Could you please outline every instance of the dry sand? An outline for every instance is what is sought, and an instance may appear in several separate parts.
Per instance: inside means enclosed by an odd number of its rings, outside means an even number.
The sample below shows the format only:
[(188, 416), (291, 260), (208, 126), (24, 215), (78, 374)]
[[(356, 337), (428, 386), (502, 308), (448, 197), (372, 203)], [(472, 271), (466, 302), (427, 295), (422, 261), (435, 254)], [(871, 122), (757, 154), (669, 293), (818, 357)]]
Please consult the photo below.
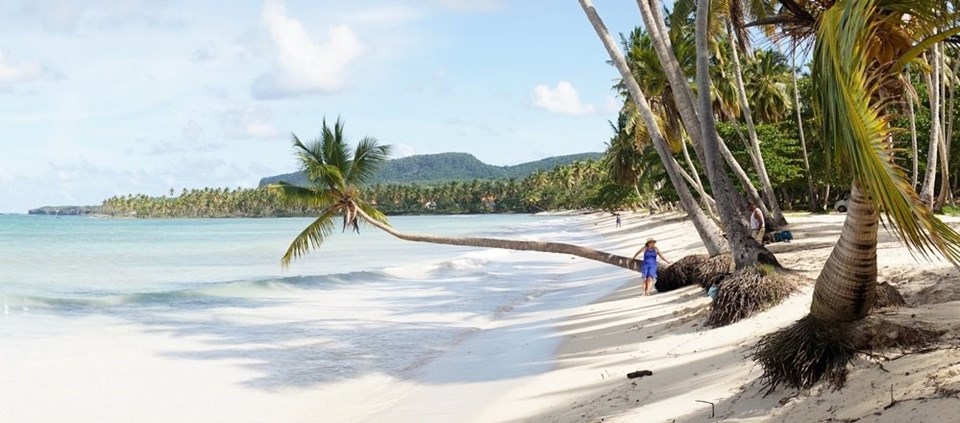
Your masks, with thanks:
[[(839, 235), (844, 215), (789, 215), (794, 242), (769, 245), (784, 266), (798, 271), (810, 280), (800, 291), (772, 310), (723, 328), (703, 328), (710, 301), (697, 286), (642, 298), (639, 277), (627, 276), (621, 289), (590, 305), (569, 309), (566, 319), (558, 328), (565, 338), (558, 349), (553, 370), (519, 382), (476, 417), (475, 421), (586, 422), (894, 422), (928, 423), (960, 421), (960, 279), (957, 270), (945, 262), (917, 260), (893, 236), (881, 229), (878, 259), (881, 282), (889, 282), (906, 295), (908, 307), (882, 311), (894, 319), (921, 320), (948, 331), (936, 347), (921, 352), (887, 351), (872, 359), (860, 358), (851, 368), (847, 386), (839, 392), (820, 385), (808, 390), (781, 388), (765, 397), (757, 381), (762, 370), (748, 357), (760, 336), (792, 323), (808, 312), (813, 283)], [(654, 217), (626, 214), (623, 227), (617, 230), (608, 214), (588, 216), (585, 224), (597, 226), (611, 242), (607, 250), (630, 256), (646, 237), (655, 237), (662, 252), (671, 260), (703, 251), (692, 225), (677, 214)], [(650, 376), (630, 380), (624, 375), (637, 370), (652, 370)]]

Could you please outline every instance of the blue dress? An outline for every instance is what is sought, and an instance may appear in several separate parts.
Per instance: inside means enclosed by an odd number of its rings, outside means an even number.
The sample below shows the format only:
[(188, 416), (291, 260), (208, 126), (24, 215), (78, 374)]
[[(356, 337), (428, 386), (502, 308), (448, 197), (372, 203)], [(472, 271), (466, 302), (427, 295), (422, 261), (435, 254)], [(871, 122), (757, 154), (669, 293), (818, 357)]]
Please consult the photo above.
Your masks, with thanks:
[(657, 254), (656, 250), (650, 249), (646, 249), (644, 252), (642, 265), (641, 269), (642, 276), (644, 279), (649, 278), (657, 279)]

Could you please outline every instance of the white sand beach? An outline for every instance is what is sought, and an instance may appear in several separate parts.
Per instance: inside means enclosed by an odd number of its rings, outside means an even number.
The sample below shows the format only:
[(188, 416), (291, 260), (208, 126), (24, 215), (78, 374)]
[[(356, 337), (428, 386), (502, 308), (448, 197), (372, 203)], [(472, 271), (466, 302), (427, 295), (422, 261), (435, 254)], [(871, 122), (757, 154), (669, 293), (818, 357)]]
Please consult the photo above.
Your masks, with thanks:
[[(769, 245), (783, 265), (808, 277), (809, 283), (782, 304), (762, 314), (723, 328), (702, 327), (710, 301), (697, 286), (643, 298), (639, 277), (613, 268), (589, 273), (592, 278), (621, 278), (623, 286), (595, 303), (527, 317), (535, 324), (554, 327), (561, 340), (549, 371), (495, 382), (439, 384), (427, 380), (421, 391), (373, 421), (578, 422), (801, 422), (834, 421), (942, 423), (955, 421), (960, 405), (960, 311), (960, 277), (948, 263), (917, 261), (890, 234), (882, 233), (879, 256), (880, 281), (891, 283), (904, 293), (911, 306), (883, 313), (922, 320), (948, 331), (941, 344), (923, 353), (884, 352), (874, 360), (862, 358), (852, 367), (847, 387), (838, 392), (822, 385), (803, 391), (782, 387), (765, 397), (757, 380), (762, 370), (748, 357), (759, 337), (791, 323), (807, 314), (814, 281), (838, 236), (844, 215), (790, 215), (794, 242)], [(665, 255), (673, 261), (688, 254), (704, 253), (692, 226), (679, 214), (651, 217), (639, 214), (625, 215), (623, 228), (617, 229), (608, 215), (594, 213), (582, 222), (603, 232), (607, 242), (597, 248), (631, 256), (641, 241), (654, 236)], [(487, 345), (473, 345), (450, 356), (447, 372), (502, 372), (501, 367), (477, 368), (471, 365), (489, 360), (467, 358), (472, 354), (506, 354), (526, 347), (529, 340), (506, 335), (487, 339)], [(653, 375), (629, 380), (625, 374), (638, 370), (650, 370)]]
[[(769, 245), (783, 265), (809, 276), (809, 284), (776, 308), (724, 328), (704, 328), (702, 323), (710, 301), (697, 286), (642, 298), (639, 278), (624, 274), (624, 287), (594, 303), (571, 310), (559, 329), (565, 338), (557, 351), (555, 368), (513, 388), (475, 421), (586, 422), (805, 422), (832, 421), (937, 423), (956, 421), (960, 405), (960, 278), (956, 269), (944, 262), (916, 261), (893, 236), (881, 230), (879, 252), (880, 282), (890, 282), (906, 296), (909, 307), (883, 312), (893, 318), (922, 320), (947, 331), (941, 344), (921, 353), (883, 352), (874, 360), (858, 359), (843, 390), (836, 391), (820, 385), (804, 392), (782, 387), (765, 397), (757, 381), (761, 370), (748, 356), (760, 336), (787, 325), (808, 313), (813, 283), (839, 234), (844, 215), (789, 215), (794, 242)], [(606, 216), (594, 217), (621, 254), (630, 254), (641, 240), (653, 236), (668, 259), (675, 260), (687, 254), (703, 253), (691, 224), (675, 216), (649, 217), (634, 215), (625, 217), (623, 229), (613, 229)], [(638, 370), (651, 370), (653, 375), (629, 380), (625, 374)]]
[[(316, 317), (339, 310), (320, 293), (295, 307), (278, 301), (247, 308), (222, 308), (202, 315), (188, 309), (149, 324), (105, 315), (53, 316), (50, 331), (0, 345), (4, 371), (0, 388), (0, 421), (165, 422), (710, 422), (802, 422), (835, 421), (932, 423), (955, 421), (960, 405), (960, 279), (956, 270), (944, 262), (916, 261), (895, 238), (881, 231), (880, 278), (903, 291), (910, 306), (883, 312), (893, 318), (921, 320), (948, 331), (940, 344), (921, 352), (891, 351), (857, 361), (842, 392), (819, 386), (804, 391), (782, 388), (765, 397), (757, 381), (761, 370), (748, 356), (760, 336), (786, 326), (807, 313), (813, 282), (838, 236), (843, 215), (788, 215), (795, 241), (769, 245), (783, 265), (808, 277), (809, 284), (776, 308), (724, 328), (702, 327), (710, 301), (697, 286), (643, 297), (637, 273), (578, 258), (554, 256), (527, 276), (564, 281), (569, 290), (533, 292), (523, 302), (501, 307), (493, 320), (475, 323), (444, 353), (398, 372), (364, 372), (357, 378), (327, 378), (309, 357), (322, 351), (333, 341), (317, 337)], [(572, 216), (569, 222), (595, 233), (589, 246), (630, 257), (647, 237), (655, 237), (663, 254), (672, 260), (704, 251), (691, 224), (678, 213), (664, 215), (624, 214), (622, 229), (605, 213)], [(529, 255), (509, 253), (492, 256), (491, 260), (513, 262), (515, 267), (530, 266)], [(29, 313), (7, 315), (0, 330), (14, 329)], [(301, 299), (308, 292), (285, 287), (272, 295)], [(628, 380), (626, 373), (648, 369), (653, 375)], [(383, 361), (404, 351), (383, 351), (373, 355)], [(281, 334), (249, 333), (266, 328)], [(427, 325), (431, 317), (416, 316)]]

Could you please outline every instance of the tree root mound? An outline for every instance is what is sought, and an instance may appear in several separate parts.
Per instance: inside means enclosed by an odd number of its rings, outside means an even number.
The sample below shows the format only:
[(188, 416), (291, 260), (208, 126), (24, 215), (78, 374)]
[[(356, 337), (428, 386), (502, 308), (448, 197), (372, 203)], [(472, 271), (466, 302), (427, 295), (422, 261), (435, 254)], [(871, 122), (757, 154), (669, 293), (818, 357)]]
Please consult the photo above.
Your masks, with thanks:
[(874, 307), (876, 309), (890, 307), (900, 307), (906, 305), (906, 300), (895, 287), (886, 282), (878, 284), (877, 291), (877, 295)]
[(704, 255), (690, 255), (682, 258), (662, 270), (658, 269), (658, 277), (655, 283), (655, 287), (658, 292), (665, 292), (674, 290), (690, 284), (694, 282), (694, 277), (697, 268), (708, 260), (708, 256)]
[(836, 389), (842, 388), (846, 381), (848, 364), (860, 354), (891, 348), (910, 348), (928, 345), (944, 333), (925, 328), (922, 323), (915, 323), (911, 327), (874, 316), (852, 323), (842, 323), (822, 321), (808, 315), (787, 328), (762, 336), (752, 356), (764, 370), (760, 380), (766, 395), (772, 393), (781, 384), (800, 389), (806, 389), (823, 380)]
[(859, 351), (850, 339), (844, 336), (838, 325), (830, 325), (808, 315), (786, 328), (763, 336), (758, 343), (752, 358), (764, 369), (760, 380), (766, 396), (782, 384), (797, 388), (809, 388), (824, 378), (832, 385), (838, 387), (845, 383), (847, 374), (847, 366), (857, 355)]
[(781, 302), (797, 289), (796, 284), (791, 280), (773, 271), (770, 267), (759, 266), (742, 269), (725, 278), (720, 284), (711, 312), (706, 321), (707, 325), (716, 327), (728, 325), (767, 309)]
[(732, 257), (728, 254), (724, 254), (709, 258), (695, 269), (693, 277), (700, 286), (705, 289), (709, 288), (712, 284), (718, 284), (733, 272), (734, 268), (734, 263)]

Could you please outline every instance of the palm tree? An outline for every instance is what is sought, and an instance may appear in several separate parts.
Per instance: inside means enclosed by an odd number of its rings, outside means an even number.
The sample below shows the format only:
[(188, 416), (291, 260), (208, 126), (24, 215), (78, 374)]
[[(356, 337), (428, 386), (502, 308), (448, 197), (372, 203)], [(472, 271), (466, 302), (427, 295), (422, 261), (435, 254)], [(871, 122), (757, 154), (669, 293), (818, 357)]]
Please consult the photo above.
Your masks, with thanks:
[(359, 230), (359, 222), (370, 224), (398, 238), (411, 241), (477, 247), (535, 251), (573, 255), (633, 270), (639, 271), (639, 262), (630, 258), (570, 244), (538, 241), (521, 241), (486, 238), (465, 238), (410, 234), (397, 231), (388, 224), (386, 216), (361, 196), (360, 185), (371, 177), (388, 156), (389, 146), (380, 144), (376, 139), (368, 137), (362, 139), (353, 152), (346, 142), (343, 133), (343, 123), (338, 119), (333, 128), (329, 127), (324, 119), (320, 139), (305, 145), (294, 134), (293, 145), (302, 168), (312, 186), (302, 187), (282, 182), (269, 186), (270, 191), (277, 192), (284, 203), (317, 207), (320, 215), (293, 240), (280, 261), (286, 268), (293, 259), (303, 256), (313, 248), (318, 248), (334, 231), (336, 218), (341, 217), (343, 232), (348, 229)]
[(683, 208), (689, 215), (693, 224), (710, 255), (715, 256), (727, 250), (728, 246), (718, 226), (706, 216), (697, 204), (681, 174), (681, 170), (672, 155), (657, 122), (644, 93), (638, 84), (616, 43), (597, 13), (591, 0), (580, 0), (580, 5), (608, 53), (613, 63), (626, 84), (632, 100), (639, 110), (655, 148), (663, 163), (669, 179), (676, 190)]
[(825, 375), (838, 384), (843, 382), (846, 365), (863, 346), (851, 345), (850, 335), (857, 332), (856, 323), (862, 320), (874, 305), (877, 289), (877, 238), (879, 211), (886, 215), (885, 223), (915, 252), (925, 257), (939, 253), (955, 264), (960, 263), (960, 234), (934, 216), (908, 181), (906, 171), (896, 164), (890, 136), (894, 131), (887, 110), (905, 91), (900, 75), (907, 64), (932, 45), (960, 31), (956, 26), (957, 13), (943, 1), (925, 0), (848, 0), (826, 3), (790, 3), (772, 23), (778, 24), (786, 34), (800, 38), (815, 35), (813, 77), (822, 119), (822, 139), (837, 169), (845, 169), (852, 173), (853, 181), (848, 210), (840, 238), (816, 281), (810, 314), (790, 327), (765, 337), (760, 342), (756, 357), (764, 369), (764, 377), (771, 390), (781, 383), (807, 388)]
[[(694, 97), (687, 78), (683, 73), (671, 48), (667, 30), (659, 12), (661, 2), (657, 0), (638, 0), (637, 2), (663, 68), (670, 81), (683, 124), (688, 133), (694, 140), (694, 146), (698, 157), (705, 166), (712, 190), (718, 206), (734, 260), (738, 268), (754, 265), (761, 260), (775, 262), (773, 255), (749, 235), (745, 222), (741, 217), (744, 202), (740, 198), (724, 171), (723, 166), (725, 160), (739, 176), (746, 187), (750, 186), (749, 179), (738, 170), (739, 166), (722, 143), (712, 122), (704, 123), (706, 119), (713, 120), (712, 108), (709, 104), (711, 87), (709, 75), (702, 76), (699, 71), (701, 54), (709, 61), (706, 39), (696, 39), (698, 92), (708, 100), (708, 106), (701, 103), (699, 109), (694, 104)], [(704, 66), (704, 73), (709, 74), (709, 66)], [(706, 15), (702, 20), (703, 25), (707, 24)], [(678, 7), (689, 2), (677, 2)], [(705, 38), (706, 27), (702, 29)], [(703, 79), (707, 84), (700, 84)]]
[[(791, 80), (793, 92), (793, 102), (799, 137), (802, 149), (803, 160), (804, 168), (808, 185), (808, 197), (809, 195), (808, 207), (811, 212), (816, 212), (820, 210), (820, 206), (817, 197), (816, 189), (810, 167), (808, 155), (806, 139), (803, 126), (803, 120), (801, 114), (801, 104), (797, 80), (797, 74), (799, 70), (796, 65), (797, 47), (794, 43), (791, 50)], [(915, 129), (914, 132), (914, 151), (916, 146), (915, 137)], [(915, 172), (914, 173), (914, 180), (916, 179)], [(914, 116), (911, 112), (911, 118)]]

